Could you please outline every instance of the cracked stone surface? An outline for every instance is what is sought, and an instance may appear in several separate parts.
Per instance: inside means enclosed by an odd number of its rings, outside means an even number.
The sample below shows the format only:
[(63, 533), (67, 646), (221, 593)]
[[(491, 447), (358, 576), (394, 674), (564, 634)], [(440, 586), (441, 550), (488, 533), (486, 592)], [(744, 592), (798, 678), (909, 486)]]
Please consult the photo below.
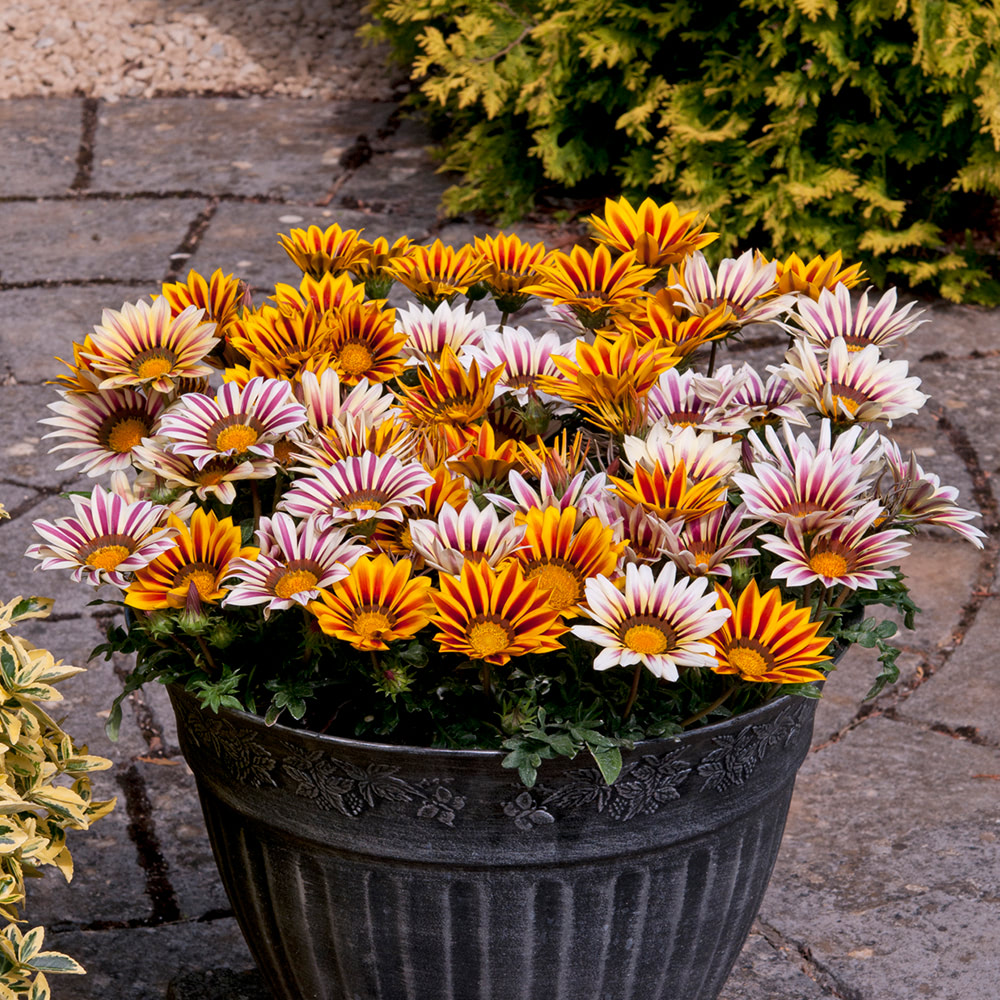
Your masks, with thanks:
[[(900, 680), (869, 707), (860, 703), (877, 670), (872, 651), (852, 649), (830, 679), (816, 719), (815, 746), (800, 775), (782, 852), (758, 922), (721, 1000), (941, 1000), (995, 995), (995, 957), (1000, 948), (1000, 726), (1000, 653), (996, 638), (997, 477), (1000, 473), (1000, 436), (993, 414), (1000, 364), (1000, 313), (932, 302), (907, 351), (933, 405), (894, 427), (893, 435), (929, 469), (960, 488), (962, 504), (982, 509), (991, 535), (983, 553), (938, 530), (916, 540), (909, 568), (916, 602), (926, 608), (915, 633), (901, 633)], [(15, 517), (0, 527), (0, 597), (41, 591), (57, 598), (55, 621), (31, 623), (25, 633), (69, 662), (82, 663), (102, 633), (87, 593), (60, 573), (39, 574), (20, 554), (33, 539), (30, 520), (67, 514), (57, 491), (88, 485), (45, 453), (39, 419), (55, 394), (42, 384), (60, 371), (50, 359), (101, 320), (101, 310), (157, 292), (165, 274), (217, 268), (240, 274), (263, 295), (275, 281), (298, 281), (274, 234), (310, 224), (365, 227), (367, 234), (461, 241), (484, 230), (471, 219), (444, 220), (437, 201), (446, 184), (422, 150), (429, 140), (417, 122), (392, 120), (385, 85), (377, 102), (291, 100), (286, 96), (94, 100), (91, 129), (80, 97), (0, 101), (0, 136), (5, 148), (0, 211), (0, 498)], [(191, 774), (182, 760), (166, 692), (157, 687), (127, 702), (121, 740), (112, 745), (103, 734), (105, 714), (121, 682), (114, 662), (101, 660), (62, 686), (68, 730), (117, 765), (97, 778), (98, 794), (119, 796), (117, 813), (73, 842), (77, 876), (69, 887), (51, 875), (32, 887), (29, 919), (49, 926), (46, 945), (77, 956), (90, 973), (54, 983), (60, 1000), (261, 1000), (265, 995), (215, 874)], [(756, 360), (781, 339), (756, 329), (733, 361)], [(372, 157), (346, 168), (339, 159), (361, 133), (370, 137)], [(553, 229), (523, 234), (556, 246), (567, 234)]]

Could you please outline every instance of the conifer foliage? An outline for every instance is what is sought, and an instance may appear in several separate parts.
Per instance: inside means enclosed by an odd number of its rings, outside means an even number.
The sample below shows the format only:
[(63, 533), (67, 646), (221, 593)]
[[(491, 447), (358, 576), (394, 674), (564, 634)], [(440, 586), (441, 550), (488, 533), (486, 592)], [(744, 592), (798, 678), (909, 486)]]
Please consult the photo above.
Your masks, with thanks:
[(616, 189), (634, 198), (648, 194), (712, 213), (713, 225), (727, 234), (712, 248), (718, 257), (750, 243), (770, 253), (843, 251), (847, 259), (862, 259), (873, 279), (893, 278), (958, 301), (1000, 302), (1000, 211), (1000, 2), (975, 0), (681, 0), (665, 4), (618, 0), (371, 0), (369, 34), (387, 40), (421, 87), (418, 98), (442, 131), (442, 166), (463, 176), (445, 195), (449, 211), (488, 210), (506, 222), (532, 208), (540, 193), (555, 186), (582, 195)]

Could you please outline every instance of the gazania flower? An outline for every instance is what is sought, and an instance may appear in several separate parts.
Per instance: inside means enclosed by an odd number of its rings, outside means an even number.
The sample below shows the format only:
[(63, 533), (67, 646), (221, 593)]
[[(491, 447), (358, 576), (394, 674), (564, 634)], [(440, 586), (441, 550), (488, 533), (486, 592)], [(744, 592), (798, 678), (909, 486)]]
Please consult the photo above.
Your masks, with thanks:
[(404, 463), (392, 455), (380, 456), (368, 453), (358, 457), (350, 457), (331, 466), (312, 469), (311, 473), (296, 480), (283, 496), (279, 509), (301, 518), (318, 517), (318, 528), (323, 529), (338, 521), (375, 519), (402, 520), (404, 508), (419, 504), (421, 491), (433, 484), (433, 477), (419, 463)]
[(677, 270), (671, 268), (669, 283), (681, 293), (681, 301), (693, 314), (705, 316), (721, 305), (726, 305), (733, 315), (731, 325), (737, 328), (752, 323), (766, 322), (790, 310), (796, 301), (793, 295), (770, 295), (776, 284), (776, 263), (762, 264), (749, 249), (737, 259), (727, 258), (720, 263), (717, 274), (713, 273), (703, 255), (699, 251), (685, 259)]
[(418, 437), (408, 424), (390, 417), (374, 423), (362, 416), (337, 422), (326, 429), (323, 434), (297, 444), (295, 449), (305, 466), (329, 466), (350, 456), (359, 456), (367, 452), (379, 455), (393, 454), (404, 462), (414, 458), (419, 444)]
[(575, 359), (553, 354), (550, 359), (560, 372), (558, 377), (539, 375), (536, 379), (536, 388), (566, 401), (586, 415), (595, 425), (617, 436), (633, 432), (645, 424), (644, 399), (663, 372), (676, 365), (679, 359), (658, 341), (639, 345), (631, 335), (621, 335), (613, 339), (598, 336), (591, 345), (580, 339), (575, 344)]
[(510, 471), (507, 482), (513, 499), (498, 494), (486, 493), (485, 497), (495, 504), (523, 518), (532, 509), (554, 508), (561, 511), (571, 507), (587, 516), (594, 512), (607, 494), (606, 477), (603, 473), (595, 474), (581, 471), (567, 481), (552, 478), (547, 468), (542, 469), (538, 489), (533, 488), (524, 477), (514, 470)]
[(182, 379), (197, 379), (211, 374), (211, 367), (201, 362), (218, 343), (214, 323), (202, 322), (203, 311), (192, 305), (173, 318), (168, 299), (160, 297), (151, 306), (141, 301), (134, 304), (124, 303), (121, 311), (104, 309), (101, 323), (90, 337), (94, 352), (84, 355), (94, 369), (102, 374), (101, 390), (135, 387), (167, 393)]
[(24, 552), (27, 557), (41, 560), (41, 569), (71, 569), (74, 582), (84, 581), (96, 586), (106, 581), (123, 589), (128, 585), (126, 575), (135, 572), (173, 546), (176, 530), (162, 526), (168, 513), (165, 507), (146, 501), (129, 502), (112, 492), (105, 491), (98, 483), (89, 498), (71, 494), (75, 515), (51, 522), (40, 519), (31, 524), (44, 541), (32, 545)]
[(772, 578), (787, 580), (789, 586), (804, 586), (817, 580), (825, 587), (840, 585), (853, 589), (876, 589), (878, 580), (892, 578), (893, 574), (889, 567), (899, 562), (909, 552), (908, 532), (902, 529), (891, 529), (868, 534), (884, 514), (881, 506), (877, 500), (867, 503), (852, 513), (850, 519), (824, 527), (816, 532), (807, 534), (799, 523), (792, 521), (786, 522), (784, 536), (760, 535), (765, 548), (785, 560), (772, 571)]
[(370, 385), (363, 379), (347, 391), (335, 369), (328, 368), (318, 374), (310, 371), (303, 372), (301, 378), (294, 386), (295, 395), (305, 406), (308, 422), (308, 429), (303, 429), (304, 433), (322, 434), (327, 429), (360, 420), (372, 425), (389, 416), (395, 400), (380, 383)]
[(481, 262), (486, 266), (481, 280), (487, 285), (501, 313), (509, 314), (518, 311), (530, 297), (523, 289), (537, 280), (537, 265), (546, 259), (547, 252), (542, 242), (532, 245), (522, 242), (517, 235), (500, 233), (495, 237), (475, 237), (475, 247)]
[[(916, 302), (911, 302), (896, 311), (897, 294), (894, 288), (885, 292), (874, 306), (868, 307), (869, 290), (864, 292), (855, 306), (846, 285), (837, 285), (833, 291), (823, 289), (815, 302), (807, 298), (800, 299), (797, 305), (797, 313), (792, 317), (811, 342), (821, 348), (828, 349), (835, 338), (843, 338), (849, 352), (859, 351), (872, 344), (880, 348), (897, 341), (928, 320), (920, 320), (923, 310), (910, 314)], [(794, 333), (799, 332), (792, 327), (785, 327)]]
[(625, 437), (624, 450), (629, 463), (634, 467), (642, 465), (651, 470), (657, 463), (668, 473), (683, 462), (690, 481), (697, 483), (713, 478), (723, 482), (740, 466), (741, 448), (739, 442), (731, 438), (717, 438), (710, 431), (700, 432), (689, 426), (676, 427), (664, 422), (658, 422), (650, 430), (646, 438)]
[(300, 270), (319, 280), (325, 272), (338, 273), (348, 269), (365, 252), (360, 240), (361, 230), (342, 230), (339, 225), (335, 224), (321, 231), (318, 226), (312, 225), (306, 230), (294, 229), (287, 235), (279, 234), (279, 240), (282, 247)]
[(825, 674), (810, 667), (830, 659), (823, 653), (829, 644), (829, 638), (816, 635), (822, 624), (809, 621), (809, 608), (798, 608), (793, 601), (782, 604), (780, 588), (776, 587), (761, 597), (754, 579), (735, 602), (722, 587), (717, 590), (719, 608), (728, 612), (730, 617), (709, 638), (715, 650), (716, 663), (712, 668), (717, 674), (736, 675), (743, 681), (766, 683), (802, 683), (824, 679)]
[(674, 469), (668, 473), (658, 461), (651, 470), (641, 465), (635, 467), (632, 484), (613, 476), (608, 477), (615, 493), (631, 505), (640, 505), (666, 522), (678, 518), (689, 520), (706, 515), (726, 502), (726, 488), (717, 477), (710, 477), (696, 484), (689, 483), (684, 461), (679, 461)]
[(521, 465), (519, 449), (514, 440), (498, 441), (493, 426), (485, 421), (478, 427), (462, 428), (445, 425), (442, 430), (446, 456), (444, 463), (452, 472), (465, 476), (473, 483), (480, 484), (501, 482)]
[(161, 419), (160, 434), (171, 443), (170, 448), (175, 454), (191, 456), (197, 469), (218, 457), (258, 456), (270, 460), (274, 459), (274, 442), (284, 435), (292, 433), (306, 422), (305, 408), (293, 398), (289, 382), (254, 378), (242, 389), (234, 383), (224, 384), (214, 398), (193, 392), (182, 396)]
[(306, 370), (320, 371), (333, 365), (330, 349), (329, 329), (321, 314), (311, 309), (283, 311), (271, 306), (266, 306), (258, 311), (246, 314), (231, 323), (228, 340), (230, 348), (248, 361), (245, 377), (237, 377), (238, 370), (227, 369), (224, 379), (245, 384), (253, 377), (296, 379)]
[(662, 520), (639, 505), (633, 506), (614, 494), (609, 494), (590, 507), (601, 521), (613, 529), (615, 540), (626, 543), (621, 560), (626, 564), (640, 562), (655, 564), (662, 562), (668, 543), (678, 532), (677, 522), (669, 523)]
[(145, 441), (133, 449), (132, 455), (135, 465), (146, 473), (154, 476), (169, 489), (193, 489), (198, 499), (204, 502), (211, 497), (227, 507), (236, 500), (236, 483), (248, 479), (265, 479), (275, 475), (275, 462), (252, 454), (241, 457), (223, 456), (212, 458), (199, 468), (192, 457), (167, 451), (165, 439), (157, 437)]
[(401, 236), (390, 245), (385, 237), (378, 237), (374, 241), (358, 240), (363, 253), (351, 263), (349, 268), (358, 279), (364, 282), (366, 294), (371, 299), (384, 298), (395, 279), (389, 266), (394, 259), (409, 255), (413, 244), (409, 237)]
[(402, 350), (412, 364), (424, 359), (437, 364), (446, 345), (457, 355), (462, 348), (479, 343), (486, 328), (486, 316), (471, 312), (462, 306), (452, 306), (448, 301), (442, 301), (433, 310), (417, 303), (395, 313), (397, 326), (406, 337)]
[(169, 302), (172, 316), (176, 318), (190, 305), (203, 310), (205, 320), (216, 324), (215, 334), (218, 338), (224, 339), (227, 326), (237, 315), (246, 298), (247, 286), (231, 274), (223, 275), (221, 269), (217, 269), (208, 280), (194, 270), (190, 270), (185, 281), (164, 283), (161, 290), (162, 296)]
[(172, 514), (168, 522), (176, 531), (175, 545), (137, 572), (126, 593), (125, 604), (143, 610), (186, 607), (193, 599), (198, 607), (204, 603), (216, 603), (227, 594), (223, 582), (229, 574), (230, 563), (237, 558), (253, 558), (257, 552), (256, 547), (241, 547), (241, 528), (230, 517), (219, 519), (215, 513), (198, 508), (192, 516), (190, 528)]
[(452, 301), (459, 293), (464, 293), (483, 276), (485, 268), (471, 247), (462, 247), (459, 251), (436, 240), (431, 246), (413, 246), (406, 257), (396, 257), (387, 262), (386, 269), (402, 284), (413, 292), (418, 301), (432, 308), (442, 301)]
[(571, 441), (565, 429), (554, 437), (551, 444), (546, 444), (540, 437), (536, 437), (534, 445), (523, 443), (518, 446), (524, 466), (536, 479), (540, 479), (543, 472), (547, 472), (552, 482), (558, 486), (564, 486), (581, 471), (589, 468), (587, 456), (590, 448), (590, 441), (585, 441), (581, 431), (577, 429)]
[(984, 532), (967, 522), (982, 515), (957, 506), (958, 489), (948, 486), (942, 486), (937, 475), (925, 472), (917, 462), (914, 454), (905, 460), (895, 442), (882, 437), (885, 459), (891, 473), (892, 481), (887, 484), (880, 479), (877, 484), (880, 500), (887, 509), (887, 518), (903, 524), (937, 524), (949, 528), (979, 548), (983, 547)]
[(776, 261), (777, 292), (782, 293), (803, 293), (814, 301), (819, 300), (824, 290), (834, 290), (839, 287), (850, 289), (858, 285), (864, 276), (864, 272), (860, 263), (842, 269), (843, 259), (839, 250), (825, 258), (818, 255), (805, 264), (794, 252), (784, 261)]
[(917, 377), (907, 377), (908, 366), (906, 361), (881, 361), (878, 348), (874, 344), (851, 354), (843, 337), (836, 337), (830, 342), (828, 355), (824, 363), (813, 346), (803, 340), (797, 340), (786, 356), (786, 361), (778, 370), (778, 374), (792, 384), (819, 413), (838, 422), (854, 422), (890, 421), (918, 411), (929, 397), (917, 390), (921, 380)]
[(390, 643), (412, 637), (428, 623), (433, 609), (430, 599), (431, 581), (426, 577), (411, 577), (412, 564), (405, 558), (394, 564), (385, 553), (372, 558), (362, 557), (351, 567), (350, 574), (330, 589), (321, 591), (319, 600), (308, 605), (323, 632), (349, 643), (357, 650), (379, 651), (388, 649)]
[(622, 252), (635, 251), (637, 262), (645, 266), (661, 269), (678, 262), (691, 253), (708, 245), (718, 238), (718, 233), (703, 233), (708, 217), (696, 225), (697, 211), (681, 214), (672, 202), (659, 207), (649, 198), (645, 199), (636, 210), (624, 196), (617, 203), (607, 198), (604, 218), (592, 214), (589, 220), (598, 233), (597, 241)]
[(688, 576), (710, 575), (729, 578), (733, 574), (728, 561), (739, 559), (754, 559), (758, 553), (754, 546), (745, 544), (759, 531), (760, 521), (749, 516), (745, 505), (741, 504), (734, 509), (727, 506), (720, 507), (703, 517), (688, 521), (676, 532), (670, 532), (664, 538), (661, 553), (666, 555)]
[(574, 626), (571, 630), (576, 636), (604, 648), (594, 661), (594, 669), (605, 670), (615, 666), (643, 665), (660, 679), (678, 680), (678, 666), (697, 667), (714, 666), (713, 647), (706, 639), (730, 616), (728, 611), (715, 609), (716, 600), (714, 592), (705, 593), (708, 579), (677, 580), (674, 564), (668, 564), (655, 578), (649, 565), (627, 565), (624, 591), (601, 575), (586, 582), (586, 613), (598, 624)]
[(316, 320), (353, 303), (362, 303), (365, 298), (364, 286), (355, 284), (346, 273), (335, 274), (327, 272), (320, 277), (304, 274), (297, 289), (285, 283), (276, 283), (274, 299), (279, 311), (285, 314), (311, 312)]
[(448, 346), (442, 349), (440, 364), (417, 368), (419, 386), (413, 388), (403, 385), (399, 387), (398, 396), (406, 419), (416, 427), (432, 427), (442, 424), (465, 426), (483, 419), (493, 398), (496, 385), (502, 375), (502, 369), (498, 368), (483, 375), (475, 361), (466, 370)]
[(470, 561), (485, 561), (495, 567), (514, 552), (521, 544), (524, 537), (524, 528), (517, 524), (514, 517), (499, 518), (494, 508), (489, 506), (480, 511), (473, 502), (468, 502), (458, 510), (447, 504), (443, 504), (435, 520), (414, 519), (409, 522), (411, 543), (414, 550), (429, 565), (443, 572), (458, 575), (463, 564)]
[(96, 393), (103, 376), (95, 370), (89, 358), (94, 352), (93, 339), (88, 334), (82, 343), (73, 342), (73, 362), (56, 357), (55, 360), (66, 366), (70, 371), (59, 375), (49, 383), (57, 386), (60, 391), (75, 393)]
[(655, 295), (640, 301), (638, 310), (626, 317), (616, 317), (616, 323), (623, 332), (632, 332), (640, 343), (650, 340), (657, 339), (668, 345), (678, 357), (688, 357), (699, 347), (708, 342), (724, 338), (731, 332), (734, 315), (727, 303), (720, 304), (703, 315), (679, 312), (675, 304), (681, 295), (672, 289), (661, 289)]
[(315, 520), (307, 520), (297, 525), (291, 517), (279, 512), (271, 518), (262, 517), (257, 534), (260, 551), (255, 559), (235, 558), (229, 565), (229, 575), (237, 579), (223, 601), (224, 605), (250, 605), (265, 604), (264, 613), (265, 619), (272, 611), (290, 608), (297, 604), (304, 606), (319, 596), (319, 591), (336, 583), (348, 575), (352, 564), (369, 552), (368, 547), (348, 537), (345, 529), (318, 530)]
[(615, 542), (613, 529), (606, 527), (596, 516), (583, 519), (578, 528), (578, 510), (570, 507), (562, 510), (552, 508), (528, 510), (525, 520), (524, 543), (516, 553), (528, 580), (537, 579), (548, 592), (551, 605), (562, 613), (572, 615), (583, 598), (586, 580), (599, 574), (609, 578), (614, 575), (625, 542)]
[[(808, 420), (802, 413), (803, 400), (797, 389), (779, 376), (771, 375), (766, 381), (749, 365), (744, 365), (737, 371), (741, 382), (722, 405), (723, 409), (732, 409), (739, 415), (739, 419), (746, 421), (752, 426), (778, 423), (782, 421), (802, 426), (808, 426)], [(716, 378), (721, 378), (724, 371), (720, 368), (716, 373)]]
[(335, 312), (329, 322), (329, 351), (343, 381), (350, 386), (362, 379), (372, 382), (380, 382), (396, 377), (402, 370), (405, 364), (399, 354), (406, 340), (405, 335), (396, 333), (394, 326), (395, 310), (381, 310), (372, 303), (352, 303)]
[[(410, 533), (410, 520), (425, 519), (435, 520), (446, 504), (455, 509), (462, 509), (469, 502), (469, 492), (464, 478), (456, 477), (443, 465), (428, 470), (434, 481), (420, 493), (418, 503), (402, 510), (402, 519), (398, 521), (380, 520), (369, 541), (373, 547), (394, 554), (414, 556), (412, 539)], [(419, 567), (421, 562), (418, 556), (414, 564)]]
[(645, 285), (656, 276), (656, 269), (639, 265), (634, 251), (624, 253), (614, 262), (606, 246), (599, 246), (593, 255), (575, 245), (568, 255), (560, 251), (553, 251), (545, 261), (536, 265), (540, 277), (533, 283), (523, 287), (522, 293), (542, 296), (556, 303), (568, 305), (580, 321), (589, 329), (597, 329), (604, 325), (614, 308), (620, 308), (634, 300)]
[(153, 435), (164, 406), (163, 397), (157, 393), (147, 397), (131, 389), (123, 389), (92, 393), (65, 393), (61, 401), (50, 403), (47, 407), (59, 415), (41, 419), (41, 423), (56, 426), (44, 438), (64, 438), (69, 439), (54, 446), (50, 451), (69, 449), (77, 453), (58, 466), (57, 471), (81, 465), (80, 471), (94, 477), (131, 467), (133, 450), (145, 438)]
[(460, 578), (443, 574), (440, 578), (440, 592), (431, 594), (437, 611), (431, 620), (441, 630), (433, 636), (443, 652), (452, 652), (493, 664), (504, 664), (513, 656), (557, 651), (562, 648), (557, 638), (568, 631), (559, 614), (548, 602), (548, 593), (535, 581), (525, 581), (519, 562), (511, 561), (497, 572), (485, 562), (463, 564)]
[[(485, 372), (502, 365), (502, 373), (496, 388), (497, 395), (510, 393), (521, 405), (528, 404), (530, 391), (537, 389), (538, 375), (558, 377), (559, 372), (552, 360), (553, 355), (565, 356), (573, 347), (561, 343), (557, 334), (550, 332), (538, 336), (525, 328), (508, 326), (501, 331), (487, 330), (478, 345), (467, 344), (463, 351), (464, 356), (473, 358)], [(547, 399), (546, 394), (536, 392), (543, 402)]]
[(162, 480), (148, 472), (142, 472), (131, 481), (126, 471), (118, 470), (110, 474), (109, 481), (110, 490), (129, 504), (142, 500), (163, 506), (166, 510), (185, 521), (189, 520), (197, 506), (192, 497), (192, 491), (165, 486)]

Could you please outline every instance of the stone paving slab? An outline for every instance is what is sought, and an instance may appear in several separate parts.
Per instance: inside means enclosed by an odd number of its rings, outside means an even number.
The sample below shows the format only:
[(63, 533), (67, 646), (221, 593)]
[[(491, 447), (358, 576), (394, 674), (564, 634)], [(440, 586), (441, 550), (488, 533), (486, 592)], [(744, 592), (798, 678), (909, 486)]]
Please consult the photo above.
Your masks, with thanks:
[(0, 203), (0, 281), (10, 284), (40, 281), (76, 282), (102, 280), (158, 282), (168, 269), (170, 254), (176, 250), (205, 203), (200, 199), (172, 199), (80, 200)]
[(78, 155), (82, 133), (83, 101), (79, 99), (24, 98), (0, 103), (0, 147), (3, 151), (3, 169), (0, 175), (0, 198), (56, 196), (67, 194), (76, 177)]
[[(17, 383), (39, 385), (68, 370), (54, 358), (73, 359), (72, 344), (83, 340), (101, 320), (104, 308), (120, 310), (125, 302), (134, 303), (144, 298), (145, 287), (122, 284), (69, 285), (47, 288), (14, 288), (0, 291), (0, 313), (4, 318), (0, 328), (0, 370)], [(167, 264), (166, 259), (158, 264), (159, 270), (165, 271)], [(151, 291), (158, 291), (159, 285), (155, 282)]]
[(1000, 923), (1000, 814), (995, 777), (1000, 770), (1000, 751), (900, 722), (872, 718), (834, 744), (809, 756), (800, 772), (781, 853), (761, 911), (760, 921), (810, 953), (814, 963), (836, 981), (838, 996), (882, 1000), (911, 1000), (924, 996), (944, 1000), (995, 994), (995, 932)]
[(103, 192), (158, 192), (191, 191), (267, 197), (293, 201), (315, 201), (328, 191), (335, 176), (343, 172), (339, 159), (362, 134), (374, 142), (378, 130), (384, 128), (395, 105), (383, 102), (312, 102), (293, 99), (256, 97), (248, 99), (202, 98), (165, 98), (153, 100), (126, 100), (100, 108), (95, 139), (95, 156), (91, 190)]

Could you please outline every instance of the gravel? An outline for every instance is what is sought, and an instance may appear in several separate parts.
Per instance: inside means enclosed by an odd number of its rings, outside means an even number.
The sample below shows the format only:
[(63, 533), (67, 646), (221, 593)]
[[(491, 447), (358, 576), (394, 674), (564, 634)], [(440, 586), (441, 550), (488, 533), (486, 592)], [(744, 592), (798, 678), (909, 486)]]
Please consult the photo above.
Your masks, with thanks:
[(249, 94), (264, 93), (305, 98), (391, 99), (393, 74), (385, 65), (385, 49), (360, 42), (355, 31), (364, 21), (360, 0), (98, 0), (6, 0), (0, 4), (0, 99), (34, 96), (85, 96), (108, 100), (199, 93)]

